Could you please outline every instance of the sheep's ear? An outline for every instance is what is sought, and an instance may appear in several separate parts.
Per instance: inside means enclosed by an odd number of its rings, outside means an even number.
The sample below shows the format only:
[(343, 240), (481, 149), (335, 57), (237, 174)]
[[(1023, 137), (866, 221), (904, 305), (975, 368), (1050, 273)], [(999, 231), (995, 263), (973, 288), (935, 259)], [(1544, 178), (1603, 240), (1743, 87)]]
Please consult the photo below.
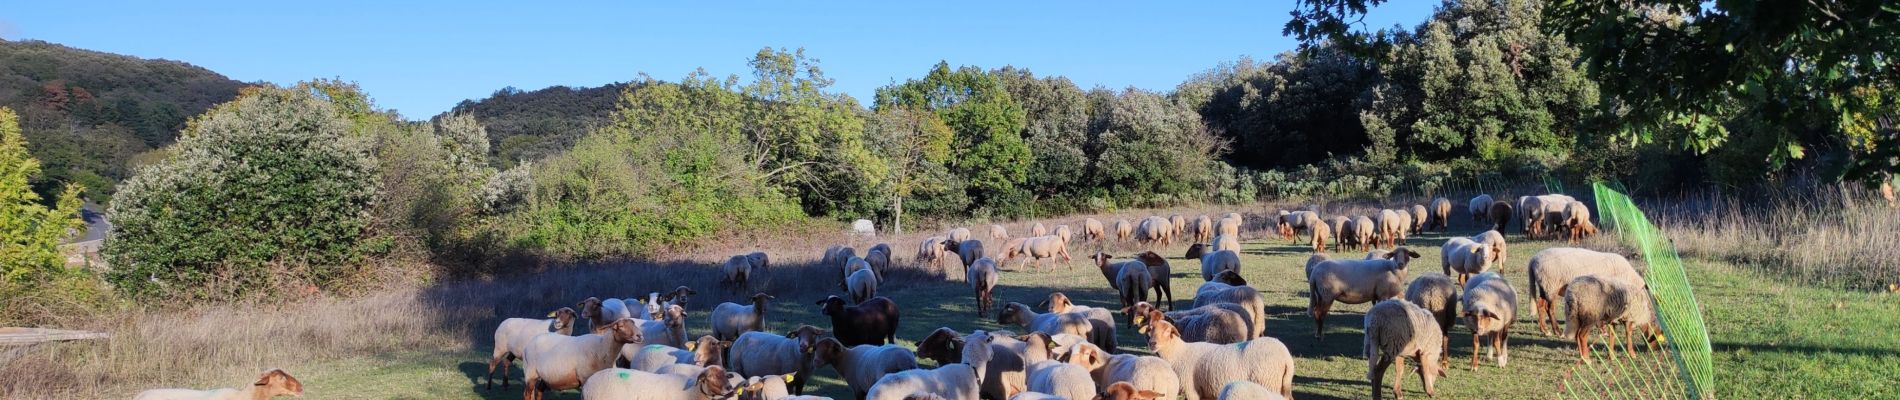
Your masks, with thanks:
[(1135, 395), (1135, 399), (1158, 399), (1164, 396), (1160, 393), (1148, 390), (1142, 390)]

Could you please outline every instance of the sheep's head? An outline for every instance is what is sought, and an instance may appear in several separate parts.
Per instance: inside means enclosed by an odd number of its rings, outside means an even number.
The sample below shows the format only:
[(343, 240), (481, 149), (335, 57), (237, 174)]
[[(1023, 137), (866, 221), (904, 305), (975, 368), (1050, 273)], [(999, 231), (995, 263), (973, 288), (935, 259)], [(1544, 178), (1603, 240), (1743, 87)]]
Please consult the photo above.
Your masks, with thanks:
[(296, 379), (281, 369), (272, 369), (261, 374), (253, 386), (257, 387), (257, 393), (261, 393), (267, 398), (285, 395), (300, 397), (303, 393), (303, 385)]
[(821, 367), (827, 365), (835, 365), (843, 359), (847, 349), (841, 342), (834, 338), (824, 338), (819, 340), (816, 344), (812, 346), (812, 358), (815, 362), (814, 367)]
[(674, 328), (679, 328), (683, 329), (685, 316), (683, 307), (676, 305), (670, 305), (665, 308), (662, 321), (668, 326)]
[(623, 343), (644, 343), (644, 339), (641, 330), (635, 320), (630, 318), (624, 318), (614, 322), (603, 329), (604, 333), (612, 336), (614, 340)]
[(753, 304), (757, 307), (761, 307), (766, 305), (769, 301), (777, 299), (775, 297), (762, 292), (759, 292), (751, 297)]
[(1479, 331), (1488, 332), (1492, 332), (1500, 329), (1501, 324), (1503, 329), (1509, 326), (1493, 311), (1480, 305), (1475, 305), (1472, 307), (1467, 307), (1462, 313), (1468, 324)]
[(1208, 250), (1211, 246), (1209, 244), (1201, 243), (1193, 243), (1184, 254), (1185, 258), (1193, 259), (1197, 259), (1207, 254)]
[(683, 307), (687, 306), (689, 296), (698, 294), (696, 291), (686, 286), (680, 286), (667, 294), (661, 295), (658, 300), (679, 305)]
[(959, 352), (963, 363), (972, 367), (979, 385), (981, 385), (983, 379), (986, 375), (987, 366), (994, 356), (992, 347), (993, 337), (991, 333), (981, 330), (977, 330), (961, 339), (962, 348)]
[(918, 342), (915, 355), (919, 357), (936, 361), (940, 366), (961, 361), (961, 349), (964, 344), (964, 339), (955, 330), (945, 327), (934, 331), (924, 339)]
[(598, 321), (601, 317), (601, 305), (603, 301), (596, 297), (590, 297), (578, 302), (576, 308), (580, 308), (580, 315), (591, 320)]
[(1043, 307), (1051, 312), (1060, 313), (1067, 313), (1074, 305), (1070, 298), (1061, 292), (1052, 292), (1045, 301), (1037, 305)]
[(1181, 340), (1179, 330), (1171, 323), (1161, 319), (1149, 319), (1147, 329), (1148, 343), (1151, 348), (1156, 348), (1159, 344), (1175, 342)]
[(1107, 362), (1106, 356), (1102, 350), (1094, 345), (1084, 342), (1070, 347), (1070, 350), (1058, 356), (1058, 359), (1063, 362), (1082, 367), (1087, 370), (1093, 371), (1101, 368), (1105, 366)]
[(735, 388), (730, 376), (722, 366), (714, 365), (708, 367), (696, 377), (696, 388), (704, 398), (722, 398), (743, 393), (743, 388)]
[(1052, 359), (1053, 352), (1058, 348), (1058, 344), (1047, 334), (1042, 332), (1032, 332), (1016, 338), (1026, 343), (1024, 354), (1024, 361), (1031, 363), (1036, 361)]
[(1418, 371), (1428, 396), (1435, 397), (1436, 393), (1435, 386), (1436, 380), (1440, 377), (1446, 376), (1447, 365), (1449, 361), (1443, 352), (1443, 347), (1428, 345), (1421, 347), (1419, 354)]
[(557, 332), (563, 335), (567, 335), (571, 334), (574, 322), (578, 318), (578, 314), (573, 308), (563, 307), (548, 314), (548, 317), (554, 319), (553, 323), (549, 330), (552, 332)]
[(1401, 246), (1394, 249), (1384, 257), (1393, 260), (1397, 262), (1400, 270), (1404, 269), (1412, 259), (1422, 258), (1420, 254), (1414, 251)]
[(1149, 318), (1149, 312), (1158, 310), (1152, 304), (1145, 301), (1139, 301), (1132, 305), (1121, 309), (1120, 312), (1128, 317), (1131, 325), (1137, 327), (1138, 331), (1145, 331), (1145, 321)]
[(821, 336), (827, 333), (825, 330), (809, 325), (801, 325), (800, 327), (791, 331), (786, 334), (786, 338), (791, 339), (795, 339), (799, 341), (801, 351), (808, 356), (813, 352), (815, 345), (821, 338)]
[(823, 300), (814, 303), (821, 306), (822, 315), (833, 316), (841, 315), (846, 303), (844, 299), (836, 295), (832, 295)]
[(687, 350), (694, 352), (694, 364), (699, 366), (724, 365), (723, 355), (726, 349), (730, 347), (732, 342), (719, 340), (713, 336), (707, 335), (699, 338), (693, 342), (686, 343)]
[(1090, 259), (1095, 262), (1096, 266), (1106, 275), (1111, 270), (1109, 267), (1109, 262), (1112, 258), (1112, 256), (1102, 251), (1090, 256)]
[(1129, 382), (1117, 382), (1105, 388), (1097, 395), (1096, 400), (1152, 400), (1161, 398), (1163, 395), (1157, 392), (1139, 389)]
[(1011, 302), (1005, 305), (1002, 311), (998, 315), (997, 323), (1002, 324), (1008, 324), (1025, 325), (1027, 322), (1026, 314), (1030, 311), (1027, 306), (1020, 303)]

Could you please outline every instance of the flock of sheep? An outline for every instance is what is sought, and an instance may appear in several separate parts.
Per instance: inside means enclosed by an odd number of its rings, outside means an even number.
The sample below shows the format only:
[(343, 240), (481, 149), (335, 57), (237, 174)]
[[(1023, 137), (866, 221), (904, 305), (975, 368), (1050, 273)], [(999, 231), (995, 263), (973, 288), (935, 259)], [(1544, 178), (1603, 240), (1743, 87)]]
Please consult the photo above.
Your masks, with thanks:
[[(507, 370), (518, 361), (524, 373), (525, 399), (539, 399), (548, 391), (579, 389), (586, 399), (801, 399), (814, 370), (832, 367), (859, 399), (1291, 399), (1296, 360), (1285, 344), (1266, 334), (1266, 299), (1240, 276), (1239, 233), (1249, 220), (1236, 212), (1218, 218), (1150, 217), (1106, 225), (1092, 218), (1083, 222), (1080, 237), (1090, 241), (1133, 241), (1148, 249), (1125, 261), (1100, 252), (1089, 257), (1119, 296), (1120, 310), (1077, 305), (1058, 291), (1035, 308), (1016, 302), (996, 307), (991, 300), (1002, 267), (1012, 261), (1039, 266), (1058, 257), (1071, 263), (1067, 247), (1077, 234), (1064, 224), (1050, 231), (1038, 222), (1027, 237), (1012, 237), (1000, 226), (990, 226), (989, 242), (1003, 245), (992, 253), (965, 227), (920, 242), (913, 262), (940, 270), (960, 265), (974, 293), (978, 317), (995, 310), (998, 323), (1018, 326), (1026, 333), (940, 328), (918, 341), (915, 351), (896, 345), (901, 307), (876, 291), (894, 260), (892, 246), (877, 243), (861, 255), (849, 246), (833, 246), (824, 251), (819, 269), (833, 271), (842, 293), (817, 302), (832, 327), (803, 325), (781, 334), (764, 330), (772, 295), (757, 292), (748, 304), (722, 303), (711, 309), (711, 334), (693, 340), (686, 335), (685, 308), (696, 291), (687, 286), (637, 299), (589, 298), (540, 318), (509, 318), (496, 328), (487, 388), (499, 366), (503, 389), (509, 386)], [(1565, 234), (1573, 241), (1596, 232), (1584, 204), (1564, 195), (1525, 196), (1514, 204), (1479, 195), (1467, 208), (1474, 220), (1497, 228), (1469, 238), (1451, 238), (1442, 245), (1442, 272), (1425, 272), (1407, 281), (1407, 265), (1421, 254), (1400, 245), (1408, 234), (1447, 229), (1452, 207), (1449, 199), (1363, 216), (1323, 216), (1315, 211), (1284, 211), (1252, 220), (1291, 241), (1303, 230), (1314, 252), (1304, 264), (1316, 338), (1324, 340), (1326, 316), (1334, 303), (1373, 304), (1365, 316), (1364, 351), (1374, 398), (1379, 398), (1385, 372), (1397, 363), (1399, 373), (1392, 386), (1400, 391), (1407, 357), (1414, 360), (1428, 395), (1449, 363), (1449, 329), (1460, 320), (1473, 332), (1472, 368), (1479, 367), (1478, 349), (1490, 345), (1490, 359), (1500, 367), (1509, 362), (1508, 332), (1518, 307), (1518, 290), (1494, 269), (1502, 266), (1508, 252), (1502, 229), (1513, 218), (1520, 219), (1529, 238)], [(1566, 302), (1564, 333), (1575, 339), (1582, 361), (1589, 362), (1589, 335), (1623, 327), (1627, 352), (1639, 332), (1653, 345), (1660, 337), (1643, 278), (1623, 256), (1578, 248), (1551, 248), (1531, 256), (1528, 268), (1534, 318), (1547, 336), (1558, 327), (1555, 302)], [(1169, 283), (1174, 271), (1153, 248), (1191, 240), (1187, 256), (1201, 259), (1201, 283), (1188, 309), (1176, 310)], [(244, 392), (148, 391), (138, 399), (218, 398), (301, 393), (301, 384), (275, 369)], [(732, 256), (722, 267), (724, 289), (751, 292), (750, 278), (770, 268), (769, 256), (759, 252)], [(1126, 325), (1145, 335), (1153, 356), (1124, 355), (1116, 342), (1117, 312)], [(1329, 249), (1369, 251), (1363, 258), (1329, 256)], [(919, 358), (934, 361), (936, 368), (920, 368)]]

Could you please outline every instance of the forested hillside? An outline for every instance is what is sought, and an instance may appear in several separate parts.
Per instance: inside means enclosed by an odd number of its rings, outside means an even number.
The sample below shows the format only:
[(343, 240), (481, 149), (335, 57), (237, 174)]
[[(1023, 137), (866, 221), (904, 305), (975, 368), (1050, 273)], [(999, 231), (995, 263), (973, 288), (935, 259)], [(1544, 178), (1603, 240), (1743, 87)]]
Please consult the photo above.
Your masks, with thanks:
[(531, 161), (559, 153), (572, 146), (584, 134), (607, 123), (622, 92), (632, 86), (628, 83), (612, 83), (594, 87), (556, 86), (530, 91), (509, 87), (498, 90), (487, 98), (462, 101), (446, 114), (469, 114), (487, 128), (493, 159), (502, 166), (510, 166), (521, 161)]
[(87, 196), (99, 201), (109, 198), (118, 182), (129, 176), (140, 155), (172, 143), (187, 121), (214, 105), (232, 100), (244, 84), (209, 70), (183, 62), (149, 59), (80, 49), (39, 41), (0, 41), (0, 105), (16, 110), (31, 154), (42, 162), (44, 171), (32, 184), (43, 198), (52, 198), (63, 181), (87, 186)]

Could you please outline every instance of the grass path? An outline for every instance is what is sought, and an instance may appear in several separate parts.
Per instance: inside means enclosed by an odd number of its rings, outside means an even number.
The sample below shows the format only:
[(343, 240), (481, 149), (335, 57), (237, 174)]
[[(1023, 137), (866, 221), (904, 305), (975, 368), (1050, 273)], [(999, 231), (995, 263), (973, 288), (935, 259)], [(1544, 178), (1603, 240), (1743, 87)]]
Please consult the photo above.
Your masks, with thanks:
[[(1726, 265), (1686, 259), (1715, 344), (1718, 395), (1733, 398), (1900, 398), (1900, 307), (1892, 294), (1848, 292), (1795, 286)], [(1244, 242), (1243, 275), (1268, 299), (1268, 334), (1285, 342), (1297, 358), (1296, 397), (1304, 399), (1367, 398), (1366, 363), (1359, 352), (1365, 305), (1335, 305), (1324, 344), (1312, 339), (1312, 319), (1306, 315), (1305, 280), (1301, 272), (1307, 252), (1283, 240), (1271, 239)], [(375, 399), (476, 398), (511, 399), (521, 396), (519, 388), (482, 390), (480, 377), (485, 373), (488, 348), (424, 350), (353, 358), (310, 366), (300, 374), (312, 398)], [(1531, 321), (1525, 265), (1530, 255), (1555, 243), (1523, 241), (1515, 234), (1504, 275), (1518, 289), (1522, 303), (1511, 339), (1512, 359), (1508, 368), (1487, 364), (1470, 370), (1470, 334), (1461, 326), (1453, 328), (1450, 376), (1439, 381), (1439, 398), (1552, 398), (1576, 360), (1575, 350), (1563, 339), (1539, 335)], [(960, 281), (919, 283), (880, 292), (899, 302), (904, 314), (898, 337), (908, 347), (936, 328), (947, 326), (959, 330), (1021, 328), (999, 326), (992, 318), (977, 319), (970, 290)], [(1115, 295), (1084, 257), (1092, 246), (1076, 246), (1074, 268), (1043, 272), (1005, 271), (998, 293), (998, 305), (1013, 301), (1033, 305), (1052, 291), (1062, 291), (1086, 306), (1115, 307)], [(819, 298), (782, 298), (772, 307), (771, 328), (777, 332), (804, 323), (830, 328), (812, 303)], [(1176, 305), (1186, 308), (1200, 282), (1198, 260), (1171, 259)], [(1430, 234), (1412, 238), (1408, 244), (1425, 256), (1411, 266), (1412, 275), (1439, 270), (1439, 245), (1449, 234)], [(834, 371), (826, 367), (816, 374), (815, 394), (847, 399), (851, 397)], [(1145, 338), (1118, 324), (1118, 340), (1124, 351), (1146, 354)], [(688, 318), (693, 337), (706, 333), (706, 314), (712, 303), (695, 303)], [(1418, 379), (1407, 379), (1406, 396), (1425, 396)], [(569, 391), (550, 398), (577, 399), (579, 394)], [(1113, 251), (1124, 257), (1132, 251)]]

